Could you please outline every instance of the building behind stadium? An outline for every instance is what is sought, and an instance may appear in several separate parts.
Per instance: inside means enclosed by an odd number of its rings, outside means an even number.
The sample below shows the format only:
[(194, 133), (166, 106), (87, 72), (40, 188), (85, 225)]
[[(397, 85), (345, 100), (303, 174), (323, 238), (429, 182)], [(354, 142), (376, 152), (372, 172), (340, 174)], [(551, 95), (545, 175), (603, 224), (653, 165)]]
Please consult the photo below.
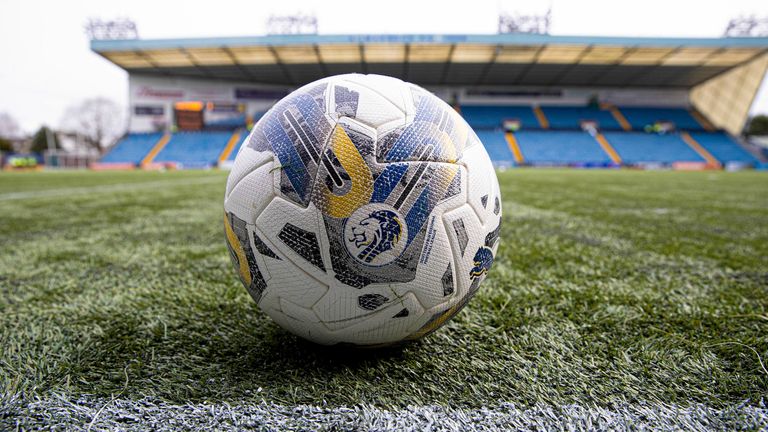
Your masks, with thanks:
[(198, 168), (230, 165), (255, 121), (278, 100), (299, 86), (327, 76), (351, 72), (389, 75), (424, 86), (455, 107), (475, 129), (497, 167), (525, 166), (636, 167), (668, 167), (683, 169), (765, 167), (765, 155), (739, 138), (768, 66), (768, 38), (647, 38), (558, 36), (535, 34), (503, 34), (495, 35), (288, 35), (249, 37), (148, 40), (92, 40), (92, 50), (129, 73), (129, 132), (94, 167), (99, 168)]

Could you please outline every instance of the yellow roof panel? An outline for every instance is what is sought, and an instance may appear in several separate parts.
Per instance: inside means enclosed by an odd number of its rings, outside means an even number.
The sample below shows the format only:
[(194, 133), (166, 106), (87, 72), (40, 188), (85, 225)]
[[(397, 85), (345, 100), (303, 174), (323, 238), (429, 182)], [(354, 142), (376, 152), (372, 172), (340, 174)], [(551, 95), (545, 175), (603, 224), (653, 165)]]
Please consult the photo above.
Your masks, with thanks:
[(408, 62), (422, 62), (426, 63), (431, 62), (447, 62), (449, 59), (451, 45), (443, 44), (412, 44), (409, 49), (408, 54)]
[(279, 58), (283, 63), (290, 64), (299, 64), (318, 63), (318, 56), (313, 46), (309, 45), (305, 45), (303, 46), (278, 46), (274, 48)]
[(463, 44), (457, 44), (454, 49), (451, 58), (451, 62), (462, 63), (484, 63), (492, 60), (496, 49), (495, 45)]
[(534, 61), (537, 54), (541, 48), (540, 46), (503, 46), (500, 50), (496, 58), (496, 63), (529, 63)]
[(618, 46), (593, 46), (580, 59), (579, 63), (584, 64), (612, 64), (620, 60), (623, 55), (627, 52), (627, 48)]
[(683, 48), (673, 52), (663, 59), (662, 64), (664, 65), (687, 66), (699, 65), (704, 62), (707, 58), (718, 50), (717, 48), (699, 47), (689, 47)]
[(186, 49), (190, 56), (194, 59), (195, 63), (202, 65), (229, 65), (233, 64), (232, 57), (221, 48), (191, 48), (193, 49)]
[(361, 63), (361, 57), (360, 46), (356, 44), (344, 44), (342, 45), (321, 45), (318, 47), (321, 60), (326, 63)]
[(627, 56), (619, 63), (623, 65), (656, 65), (675, 48), (663, 47), (644, 47), (634, 49), (627, 54)]
[(154, 66), (146, 59), (138, 53), (129, 51), (130, 52), (107, 52), (101, 53), (107, 58), (114, 63), (127, 69), (136, 68), (146, 68)]
[(760, 49), (744, 48), (729, 48), (715, 53), (708, 57), (704, 63), (705, 66), (733, 66), (749, 60), (760, 52)]
[(371, 63), (401, 63), (405, 61), (405, 46), (400, 44), (371, 44), (369, 45), (364, 45), (363, 49), (365, 61)]
[(543, 48), (538, 57), (538, 63), (570, 63), (575, 62), (587, 47), (584, 45), (548, 45)]
[(276, 58), (270, 49), (264, 46), (255, 46), (251, 47), (233, 47), (229, 49), (237, 61), (238, 63), (247, 65), (250, 64), (272, 64), (276, 62)]
[(150, 58), (154, 64), (161, 67), (166, 66), (173, 67), (194, 66), (187, 54), (178, 49), (171, 49), (167, 50), (152, 50), (144, 51), (144, 54)]

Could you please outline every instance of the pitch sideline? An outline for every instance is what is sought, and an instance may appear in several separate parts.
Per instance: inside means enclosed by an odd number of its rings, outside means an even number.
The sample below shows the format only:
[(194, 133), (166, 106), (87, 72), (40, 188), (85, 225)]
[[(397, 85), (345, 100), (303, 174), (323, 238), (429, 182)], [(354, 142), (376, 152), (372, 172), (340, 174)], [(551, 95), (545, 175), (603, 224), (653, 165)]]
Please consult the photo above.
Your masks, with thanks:
[(148, 397), (137, 400), (99, 398), (84, 396), (74, 400), (55, 395), (50, 397), (24, 400), (20, 397), (0, 398), (0, 428), (17, 429), (35, 429), (53, 425), (66, 429), (79, 430), (94, 428), (98, 430), (175, 430), (181, 427), (191, 429), (237, 430), (256, 428), (260, 430), (393, 430), (433, 431), (542, 430), (730, 430), (739, 429), (758, 430), (768, 427), (768, 409), (763, 401), (753, 406), (746, 402), (721, 409), (698, 403), (685, 407), (672, 404), (624, 404), (611, 409), (576, 405), (554, 406), (538, 404), (529, 408), (517, 408), (513, 403), (503, 403), (491, 408), (453, 408), (434, 405), (414, 406), (389, 410), (366, 405), (350, 407), (330, 407), (306, 405), (288, 406), (264, 402), (236, 404), (224, 403), (170, 404)]

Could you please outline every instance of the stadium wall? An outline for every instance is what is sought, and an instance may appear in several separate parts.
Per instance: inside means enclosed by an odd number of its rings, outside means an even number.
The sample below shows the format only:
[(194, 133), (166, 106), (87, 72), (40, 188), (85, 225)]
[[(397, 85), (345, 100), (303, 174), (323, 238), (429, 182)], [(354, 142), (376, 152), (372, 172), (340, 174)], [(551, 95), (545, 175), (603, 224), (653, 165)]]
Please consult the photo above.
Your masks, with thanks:
[[(245, 105), (245, 114), (253, 116), (265, 111), (292, 89), (285, 87), (238, 82), (171, 77), (148, 76), (131, 74), (129, 78), (129, 101), (130, 111), (129, 132), (136, 133), (163, 131), (173, 124), (173, 103), (181, 101), (197, 101), (223, 103), (240, 103)], [(662, 106), (689, 107), (688, 91), (677, 89), (554, 88), (550, 87), (477, 87), (444, 86), (427, 88), (449, 103), (471, 104), (524, 105), (585, 105), (596, 96), (601, 102), (623, 106)]]
[(197, 101), (221, 103), (241, 103), (245, 105), (245, 115), (252, 116), (264, 111), (288, 93), (290, 89), (282, 87), (239, 82), (136, 75), (129, 74), (129, 132), (136, 133), (163, 131), (173, 124), (173, 107), (175, 102), (184, 101)]
[[(652, 89), (623, 89), (584, 87), (580, 88), (526, 87), (507, 87), (501, 88), (482, 87), (478, 88), (458, 88), (458, 95), (460, 102), (464, 104), (533, 105), (545, 105), (582, 106), (587, 104), (596, 96), (600, 102), (622, 106), (684, 107), (689, 107), (688, 94), (687, 90)], [(435, 92), (439, 96), (444, 92)]]

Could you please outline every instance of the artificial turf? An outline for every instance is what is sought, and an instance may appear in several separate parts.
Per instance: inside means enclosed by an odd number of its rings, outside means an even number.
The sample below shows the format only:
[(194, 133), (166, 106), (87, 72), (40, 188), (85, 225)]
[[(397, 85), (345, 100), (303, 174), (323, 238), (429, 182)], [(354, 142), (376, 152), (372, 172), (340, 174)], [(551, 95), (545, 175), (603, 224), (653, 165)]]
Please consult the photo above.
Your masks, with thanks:
[(317, 347), (285, 332), (260, 311), (237, 280), (226, 251), (221, 227), (224, 172), (1, 173), (0, 183), (0, 399), (91, 395), (95, 397), (152, 398), (178, 404), (209, 402), (338, 405), (370, 404), (383, 407), (432, 404), (472, 408), (510, 402), (524, 407), (536, 404), (604, 406), (623, 404), (706, 404), (717, 408), (742, 403), (759, 404), (768, 393), (768, 177), (765, 173), (594, 171), (521, 169), (499, 173), (504, 215), (499, 252), (492, 271), (469, 306), (441, 330), (419, 342), (388, 350), (355, 350)]

